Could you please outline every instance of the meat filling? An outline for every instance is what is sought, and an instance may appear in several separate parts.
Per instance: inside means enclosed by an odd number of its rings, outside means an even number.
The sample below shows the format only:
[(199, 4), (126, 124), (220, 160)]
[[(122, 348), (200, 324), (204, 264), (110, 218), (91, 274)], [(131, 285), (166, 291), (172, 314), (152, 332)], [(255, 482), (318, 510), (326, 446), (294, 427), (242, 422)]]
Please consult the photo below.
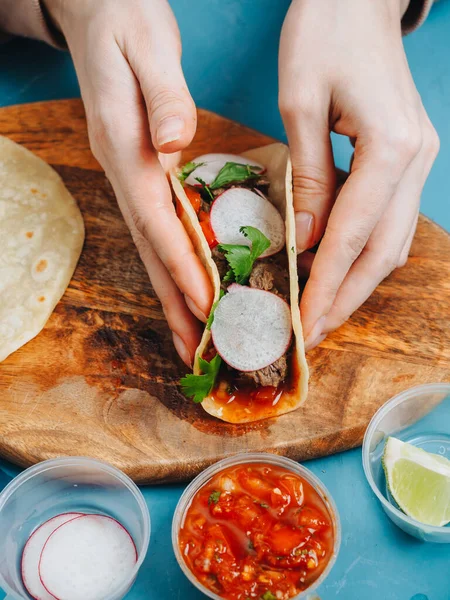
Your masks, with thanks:
[(244, 383), (247, 383), (258, 386), (269, 386), (278, 387), (286, 379), (288, 368), (286, 355), (284, 355), (270, 365), (256, 371), (246, 372), (239, 372), (239, 380)]
[(287, 301), (289, 296), (289, 277), (287, 268), (280, 264), (276, 256), (260, 260), (255, 263), (249, 281), (250, 287), (259, 289), (271, 292), (281, 297)]
[(224, 254), (219, 250), (217, 246), (211, 250), (212, 256), (218, 270), (221, 282), (221, 289), (225, 292), (230, 282), (224, 281), (224, 278), (227, 273), (229, 269), (229, 266)]

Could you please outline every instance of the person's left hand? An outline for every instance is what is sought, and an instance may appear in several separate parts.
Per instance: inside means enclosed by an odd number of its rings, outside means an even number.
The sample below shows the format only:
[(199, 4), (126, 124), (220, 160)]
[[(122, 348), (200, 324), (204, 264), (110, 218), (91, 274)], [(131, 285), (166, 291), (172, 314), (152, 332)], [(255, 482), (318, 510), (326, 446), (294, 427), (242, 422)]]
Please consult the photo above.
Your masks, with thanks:
[[(375, 288), (395, 267), (405, 265), (417, 223), (421, 192), (439, 148), (439, 139), (425, 111), (409, 70), (402, 43), (401, 18), (408, 2), (402, 0), (293, 0), (283, 27), (280, 50), (280, 109), (285, 125), (292, 157), (298, 252), (302, 253), (298, 262), (313, 264), (301, 301), (301, 311), (307, 349), (314, 347), (331, 331), (340, 326), (365, 301)], [(330, 137), (331, 130), (349, 137), (356, 148), (350, 174), (336, 200), (336, 178)], [(320, 240), (320, 245), (315, 257), (306, 251)]]

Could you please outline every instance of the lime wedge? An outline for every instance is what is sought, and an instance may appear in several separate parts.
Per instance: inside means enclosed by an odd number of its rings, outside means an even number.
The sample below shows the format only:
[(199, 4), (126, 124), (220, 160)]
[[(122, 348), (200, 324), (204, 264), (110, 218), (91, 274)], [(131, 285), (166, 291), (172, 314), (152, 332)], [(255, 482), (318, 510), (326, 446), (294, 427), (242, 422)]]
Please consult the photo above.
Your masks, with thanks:
[(422, 449), (389, 436), (386, 442), (382, 461), (389, 489), (392, 495), (399, 506), (407, 515), (422, 523), (437, 526), (443, 526), (450, 522), (450, 461), (442, 456), (426, 452)]

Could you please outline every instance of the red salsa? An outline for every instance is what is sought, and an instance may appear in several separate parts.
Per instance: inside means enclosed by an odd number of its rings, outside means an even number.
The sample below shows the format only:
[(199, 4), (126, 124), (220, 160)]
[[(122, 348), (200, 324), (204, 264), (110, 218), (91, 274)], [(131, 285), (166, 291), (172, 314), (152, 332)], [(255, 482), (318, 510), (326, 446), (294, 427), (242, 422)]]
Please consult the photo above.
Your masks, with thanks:
[[(232, 418), (235, 422), (241, 422), (269, 418), (278, 415), (283, 408), (283, 404), (292, 402), (292, 397), (298, 394), (297, 383), (301, 376), (295, 349), (288, 356), (289, 371), (287, 379), (276, 387), (272, 386), (259, 386), (242, 383), (229, 368), (228, 370), (223, 364), (215, 385), (210, 394), (221, 411), (220, 417), (228, 420)], [(218, 353), (211, 342), (203, 353), (202, 358), (209, 362)]]
[[(211, 249), (218, 245), (218, 243), (216, 239), (210, 223), (210, 217), (209, 213), (201, 209), (201, 205), (202, 201), (200, 192), (189, 186), (185, 186), (184, 189), (187, 197), (199, 219), (199, 223), (207, 242)], [(177, 216), (181, 218), (184, 211), (180, 202), (177, 198), (176, 207)]]
[(333, 553), (334, 531), (332, 519), (324, 502), (311, 485), (298, 475), (282, 467), (257, 463), (248, 463), (230, 467), (217, 474), (197, 492), (186, 512), (182, 528), (179, 533), (179, 547), (187, 566), (203, 585), (221, 597), (232, 600), (286, 600), (308, 588), (322, 573)]

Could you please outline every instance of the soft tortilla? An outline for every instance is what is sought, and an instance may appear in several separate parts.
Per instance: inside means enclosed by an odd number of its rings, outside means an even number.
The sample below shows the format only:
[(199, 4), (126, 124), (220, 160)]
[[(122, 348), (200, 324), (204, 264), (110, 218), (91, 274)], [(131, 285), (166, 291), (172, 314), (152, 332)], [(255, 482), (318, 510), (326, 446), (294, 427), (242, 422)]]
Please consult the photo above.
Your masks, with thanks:
[[(279, 142), (243, 153), (242, 155), (265, 165), (270, 183), (269, 198), (277, 208), (285, 220), (286, 228), (286, 247), (289, 265), (291, 310), (295, 343), (291, 365), (296, 367), (296, 378), (291, 391), (285, 391), (277, 404), (267, 409), (264, 418), (274, 417), (295, 410), (305, 401), (307, 395), (309, 373), (306, 359), (298, 299), (299, 295), (295, 233), (295, 225), (292, 186), (292, 168), (288, 147)], [(219, 298), (220, 288), (220, 277), (209, 247), (200, 227), (197, 216), (187, 197), (175, 171), (171, 172), (171, 181), (174, 191), (184, 210), (182, 221), (202, 262), (211, 278), (214, 290), (214, 302)], [(229, 409), (224, 413), (223, 405), (218, 405), (212, 397), (206, 397), (202, 403), (203, 408), (210, 414), (228, 422), (237, 423), (249, 422), (262, 418), (239, 408)], [(194, 374), (201, 374), (198, 360), (208, 345), (211, 337), (211, 332), (205, 328), (194, 362)]]
[(69, 283), (80, 255), (84, 239), (84, 226), (82, 217), (75, 201), (56, 172), (47, 164), (28, 150), (5, 137), (0, 137), (0, 362), (33, 338), (42, 330)]

